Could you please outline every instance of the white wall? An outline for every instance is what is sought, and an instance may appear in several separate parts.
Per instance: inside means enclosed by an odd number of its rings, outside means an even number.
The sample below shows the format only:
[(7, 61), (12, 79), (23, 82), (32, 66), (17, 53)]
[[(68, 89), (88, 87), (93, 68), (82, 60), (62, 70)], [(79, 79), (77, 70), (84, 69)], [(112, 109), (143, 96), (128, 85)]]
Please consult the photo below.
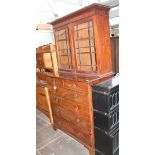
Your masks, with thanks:
[(40, 47), (39, 46), (51, 43), (54, 43), (54, 38), (53, 31), (49, 30), (37, 30), (36, 33), (36, 47)]

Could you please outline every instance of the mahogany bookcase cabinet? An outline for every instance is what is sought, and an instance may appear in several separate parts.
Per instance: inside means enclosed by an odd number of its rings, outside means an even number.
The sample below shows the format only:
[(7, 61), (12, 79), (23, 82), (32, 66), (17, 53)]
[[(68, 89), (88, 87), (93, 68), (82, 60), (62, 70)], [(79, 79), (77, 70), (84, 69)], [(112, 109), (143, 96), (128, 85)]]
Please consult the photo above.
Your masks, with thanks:
[(84, 8), (80, 10), (70, 14), (62, 18), (58, 19), (51, 23), (53, 26), (55, 37), (57, 51), (58, 65), (59, 71), (65, 71), (78, 73), (85, 74), (96, 74), (98, 75), (111, 73), (112, 71), (110, 41), (109, 15), (109, 9), (101, 5), (97, 4), (92, 5)]
[(62, 130), (77, 140), (89, 149), (90, 155), (95, 155), (95, 151), (94, 124), (93, 107), (92, 98), (92, 84), (105, 80), (113, 76), (111, 57), (110, 41), (109, 20), (109, 8), (102, 5), (97, 4), (93, 4), (84, 8), (52, 22), (55, 37), (57, 58), (58, 60), (58, 74), (46, 73), (46, 80), (48, 84), (48, 89), (49, 91), (54, 123), (54, 128), (57, 129), (57, 128)]

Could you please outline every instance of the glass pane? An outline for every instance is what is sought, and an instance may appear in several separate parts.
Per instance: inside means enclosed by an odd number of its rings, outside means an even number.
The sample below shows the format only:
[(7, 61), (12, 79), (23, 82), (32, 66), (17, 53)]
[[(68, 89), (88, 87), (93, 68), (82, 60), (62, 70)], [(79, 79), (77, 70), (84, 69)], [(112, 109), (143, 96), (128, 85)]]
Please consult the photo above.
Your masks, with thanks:
[(81, 65), (91, 65), (91, 63), (90, 54), (80, 54), (80, 59)]
[(81, 29), (87, 28), (88, 26), (88, 22), (85, 23), (79, 24), (78, 25), (78, 30)]
[(59, 53), (61, 55), (68, 55), (68, 50), (60, 50)]
[(64, 41), (59, 41), (58, 44), (59, 50), (63, 49), (67, 49), (67, 47), (66, 40)]
[(60, 30), (58, 34), (59, 34), (59, 40), (61, 40), (66, 39), (65, 30), (64, 28), (64, 30)]
[(78, 39), (87, 38), (89, 37), (88, 30), (89, 29), (81, 29), (83, 30), (79, 30), (78, 33)]
[(68, 65), (69, 64), (68, 57), (69, 56), (62, 56), (60, 57), (61, 61), (61, 65)]
[(89, 41), (89, 39), (84, 39), (86, 40), (79, 40), (79, 47), (89, 47), (90, 46)]

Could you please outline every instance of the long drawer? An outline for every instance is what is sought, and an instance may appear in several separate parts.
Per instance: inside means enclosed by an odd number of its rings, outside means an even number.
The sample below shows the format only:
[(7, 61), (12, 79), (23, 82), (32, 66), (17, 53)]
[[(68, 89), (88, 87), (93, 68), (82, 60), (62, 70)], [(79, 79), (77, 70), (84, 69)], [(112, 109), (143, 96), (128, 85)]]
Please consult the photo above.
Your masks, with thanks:
[(76, 127), (80, 130), (81, 130), (85, 133), (90, 134), (92, 130), (91, 127), (90, 121), (90, 117), (86, 118), (82, 117), (84, 116), (78, 115), (74, 112), (68, 111), (70, 110), (63, 109), (59, 106), (55, 105), (52, 107), (53, 113), (54, 115), (58, 117), (60, 117), (75, 125), (76, 125)]
[(53, 106), (57, 105), (64, 109), (74, 112), (74, 113), (84, 117), (85, 118), (90, 118), (90, 107), (86, 104), (84, 104), (76, 102), (71, 101), (71, 100), (58, 97), (57, 97), (53, 95), (51, 97), (51, 102)]
[(64, 88), (59, 88), (57, 89), (52, 92), (54, 96), (60, 97), (65, 99), (69, 99), (70, 101), (77, 102), (85, 104), (86, 103), (90, 103), (87, 101), (89, 101), (88, 97), (88, 93), (86, 92), (78, 92), (73, 90), (69, 90)]
[(60, 129), (67, 133), (68, 134), (72, 136), (79, 141), (85, 144), (85, 145), (92, 146), (92, 140), (91, 136), (92, 136), (91, 134), (87, 134), (79, 130), (76, 125), (75, 125), (70, 122), (69, 122), (66, 120), (60, 117), (56, 116), (54, 116), (54, 126), (55, 126)]

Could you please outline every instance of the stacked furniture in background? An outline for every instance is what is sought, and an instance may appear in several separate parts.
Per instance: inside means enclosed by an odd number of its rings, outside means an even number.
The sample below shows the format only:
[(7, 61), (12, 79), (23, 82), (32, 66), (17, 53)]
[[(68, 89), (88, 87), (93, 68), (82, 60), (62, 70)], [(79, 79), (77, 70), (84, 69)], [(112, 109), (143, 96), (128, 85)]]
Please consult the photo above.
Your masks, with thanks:
[(95, 136), (95, 147), (96, 155), (118, 155), (119, 153), (119, 149), (118, 151), (119, 145), (119, 89), (118, 76), (115, 76), (115, 77), (99, 83), (95, 85), (93, 85), (93, 96), (94, 116), (94, 122), (95, 130), (94, 128)]
[(56, 53), (56, 49), (55, 45), (49, 44), (48, 45), (44, 45), (37, 48), (36, 49), (36, 67), (48, 72), (48, 71), (56, 73), (58, 71), (57, 62)]
[(90, 155), (95, 155), (95, 146), (94, 117), (94, 111), (92, 99), (92, 85), (100, 82), (112, 77), (114, 74), (112, 70), (111, 52), (110, 45), (110, 39), (109, 16), (109, 8), (99, 4), (93, 4), (66, 16), (62, 18), (56, 20), (51, 23), (53, 26), (55, 36), (57, 57), (58, 59), (58, 74), (47, 72), (43, 73), (47, 76), (42, 77), (47, 81), (51, 104), (53, 116), (53, 127), (56, 129), (60, 129), (66, 133), (74, 138), (88, 148)]
[(36, 83), (36, 107), (41, 111), (48, 116), (50, 120), (52, 125), (53, 125), (53, 119), (51, 106), (48, 89), (47, 86), (46, 77), (45, 73), (47, 72), (56, 73), (57, 71), (57, 66), (56, 51), (55, 46), (51, 44), (47, 44), (49, 45), (44, 45), (37, 48), (36, 51), (36, 78), (37, 76)]

